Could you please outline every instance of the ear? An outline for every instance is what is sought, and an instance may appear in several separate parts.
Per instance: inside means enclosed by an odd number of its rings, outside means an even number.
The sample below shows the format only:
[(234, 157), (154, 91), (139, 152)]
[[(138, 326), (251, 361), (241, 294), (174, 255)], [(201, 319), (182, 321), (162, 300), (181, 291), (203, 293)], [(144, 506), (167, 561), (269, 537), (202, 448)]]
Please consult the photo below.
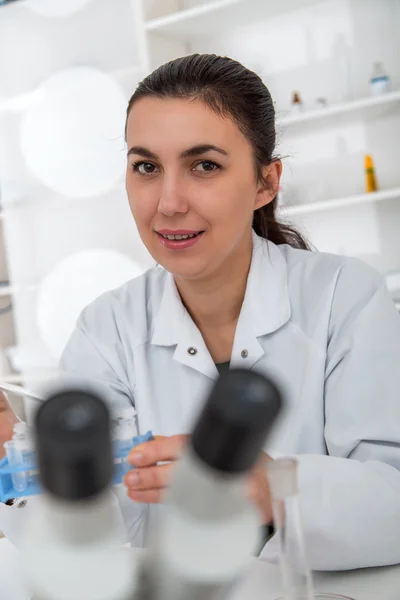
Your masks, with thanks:
[(277, 159), (262, 169), (262, 173), (263, 181), (261, 181), (257, 192), (255, 206), (255, 210), (256, 210), (270, 203), (276, 196), (278, 194), (280, 181), (282, 172), (282, 164), (281, 160)]

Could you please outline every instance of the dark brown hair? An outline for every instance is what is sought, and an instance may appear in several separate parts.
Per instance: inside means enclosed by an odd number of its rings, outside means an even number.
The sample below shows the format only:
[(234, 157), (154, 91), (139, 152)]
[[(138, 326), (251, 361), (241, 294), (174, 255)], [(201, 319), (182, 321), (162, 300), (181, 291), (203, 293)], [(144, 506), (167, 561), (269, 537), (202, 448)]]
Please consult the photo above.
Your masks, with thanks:
[[(127, 119), (134, 103), (144, 97), (169, 98), (195, 98), (202, 101), (219, 115), (230, 115), (253, 147), (257, 179), (262, 180), (262, 168), (270, 164), (276, 159), (274, 155), (276, 140), (274, 105), (269, 91), (259, 76), (235, 60), (211, 54), (194, 54), (168, 62), (156, 69), (140, 83), (130, 100), (127, 111)], [(308, 249), (308, 244), (301, 234), (292, 227), (277, 220), (275, 214), (278, 195), (271, 202), (254, 212), (253, 229), (260, 236), (269, 240), (278, 245), (287, 244), (297, 248)]]

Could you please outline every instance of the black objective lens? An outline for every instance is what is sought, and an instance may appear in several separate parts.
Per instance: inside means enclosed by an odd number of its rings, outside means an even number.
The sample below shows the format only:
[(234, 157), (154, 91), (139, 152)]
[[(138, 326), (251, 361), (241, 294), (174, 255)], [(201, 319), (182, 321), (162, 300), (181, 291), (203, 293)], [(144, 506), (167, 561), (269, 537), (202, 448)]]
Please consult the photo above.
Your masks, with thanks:
[(278, 387), (268, 378), (258, 373), (241, 369), (234, 369), (222, 374), (214, 386), (194, 429), (191, 442), (193, 449), (200, 459), (216, 470), (227, 473), (239, 473), (248, 471), (256, 462), (271, 429), (283, 405), (282, 395)]
[(52, 395), (38, 410), (35, 421), (36, 431), (36, 447), (41, 481), (43, 488), (57, 497), (72, 500), (84, 499), (99, 493), (110, 484), (113, 473), (113, 461), (109, 411), (101, 398), (91, 393), (74, 389)]

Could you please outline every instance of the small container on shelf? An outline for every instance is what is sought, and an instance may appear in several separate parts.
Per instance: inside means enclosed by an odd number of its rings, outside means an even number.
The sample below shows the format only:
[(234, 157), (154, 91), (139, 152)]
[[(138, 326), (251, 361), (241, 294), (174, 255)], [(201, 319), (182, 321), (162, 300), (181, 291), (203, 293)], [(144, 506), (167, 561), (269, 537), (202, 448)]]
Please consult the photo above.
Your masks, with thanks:
[(295, 91), (294, 93), (293, 91), (292, 102), (292, 106), (291, 111), (293, 115), (301, 114), (303, 111), (303, 103), (300, 96), (299, 92)]
[(378, 187), (373, 159), (371, 155), (365, 155), (365, 177), (366, 193), (370, 193), (378, 191)]
[(370, 91), (372, 96), (378, 96), (386, 93), (390, 91), (390, 83), (391, 83), (389, 75), (388, 75), (382, 62), (378, 61), (374, 63), (373, 70), (370, 80)]
[(318, 97), (316, 101), (316, 105), (317, 109), (323, 109), (327, 108), (328, 104), (328, 102), (326, 98), (324, 97)]

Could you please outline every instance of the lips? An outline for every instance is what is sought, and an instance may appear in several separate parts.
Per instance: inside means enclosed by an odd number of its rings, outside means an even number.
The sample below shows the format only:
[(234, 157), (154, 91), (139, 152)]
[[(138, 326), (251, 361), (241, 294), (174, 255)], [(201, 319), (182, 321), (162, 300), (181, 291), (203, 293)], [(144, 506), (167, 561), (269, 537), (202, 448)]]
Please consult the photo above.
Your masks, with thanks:
[(169, 250), (185, 250), (192, 247), (197, 244), (204, 234), (204, 231), (182, 230), (161, 230), (156, 232), (160, 243)]

